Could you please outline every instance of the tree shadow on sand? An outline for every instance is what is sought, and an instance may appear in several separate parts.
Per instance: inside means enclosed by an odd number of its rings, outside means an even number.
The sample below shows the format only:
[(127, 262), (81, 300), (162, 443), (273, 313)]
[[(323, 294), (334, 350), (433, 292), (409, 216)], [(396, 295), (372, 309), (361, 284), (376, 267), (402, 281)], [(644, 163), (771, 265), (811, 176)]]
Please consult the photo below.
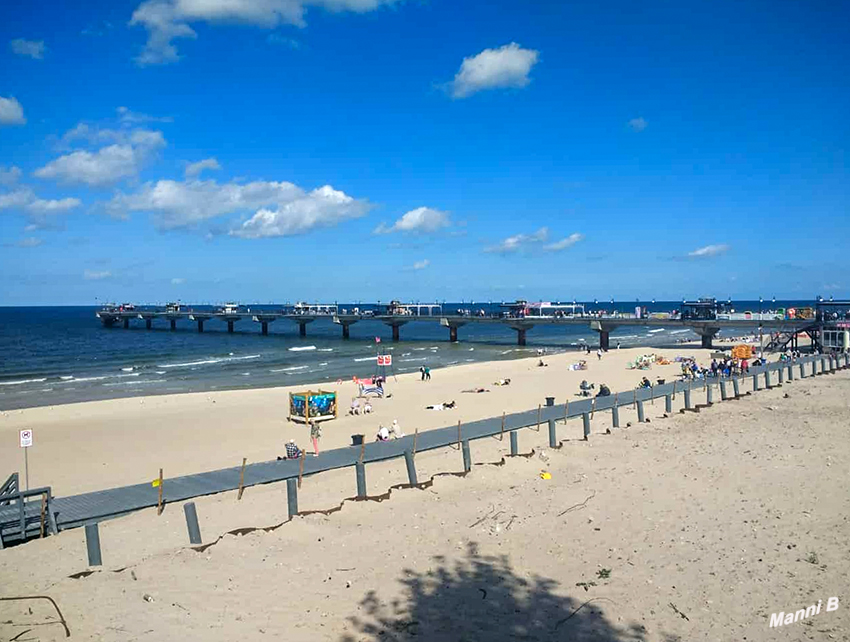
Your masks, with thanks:
[(617, 607), (613, 601), (592, 593), (577, 599), (556, 594), (559, 583), (552, 579), (536, 576), (526, 580), (515, 573), (506, 556), (490, 557), (480, 555), (475, 544), (471, 544), (464, 559), (451, 563), (443, 557), (434, 557), (435, 567), (423, 572), (406, 569), (401, 580), (404, 596), (389, 602), (382, 601), (376, 591), (369, 591), (361, 603), (362, 615), (350, 617), (351, 631), (342, 637), (342, 642), (398, 642), (419, 639), (431, 642), (504, 642), (520, 640), (552, 642), (558, 640), (594, 642), (645, 641), (647, 633), (642, 625), (634, 624), (626, 628), (617, 627), (604, 617), (600, 608), (616, 611)]

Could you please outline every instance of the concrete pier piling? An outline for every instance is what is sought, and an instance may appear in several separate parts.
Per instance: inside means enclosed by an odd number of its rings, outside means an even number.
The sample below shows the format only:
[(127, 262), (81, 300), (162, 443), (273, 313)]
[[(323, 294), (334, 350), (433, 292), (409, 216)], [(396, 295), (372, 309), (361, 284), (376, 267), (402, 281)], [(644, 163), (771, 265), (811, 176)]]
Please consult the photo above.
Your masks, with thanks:
[(778, 369), (778, 377), (779, 383), (778, 385), (780, 386), (784, 384), (785, 376), (785, 370), (784, 366), (780, 366)]
[(759, 391), (759, 378), (758, 380), (759, 375), (757, 374), (753, 374), (752, 377), (752, 390), (755, 392)]
[(194, 502), (188, 502), (184, 504), (184, 510), (189, 538), (191, 544), (198, 545), (202, 543), (202, 541), (197, 514), (197, 511)]
[(89, 566), (98, 566), (102, 565), (102, 559), (98, 523), (85, 524), (85, 535), (87, 551), (88, 561)]
[(291, 519), (298, 514), (298, 495), (297, 478), (290, 478), (286, 480), (287, 492), (287, 498), (288, 514)]
[(557, 442), (556, 425), (554, 419), (549, 419), (548, 424), (549, 446), (553, 448), (557, 447)]
[(176, 319), (170, 319), (170, 329), (173, 331), (177, 330), (176, 329)]
[(151, 330), (152, 328), (152, 319), (150, 318), (146, 318), (145, 321), (146, 328), (147, 330)]
[(234, 332), (234, 321), (228, 319), (227, 324), (227, 332), (231, 334)]
[(124, 318), (123, 321), (123, 327), (124, 329), (128, 329), (130, 326), (130, 322), (129, 318)]
[(667, 394), (666, 396), (665, 394), (665, 412), (668, 413), (672, 413), (672, 396), (671, 394)]
[(643, 423), (646, 421), (645, 416), (644, 402), (641, 400), (636, 401), (638, 420), (639, 423)]
[(265, 336), (266, 335), (268, 335), (268, 322), (261, 322), (261, 334)]
[(727, 390), (727, 383), (725, 380), (721, 380), (719, 385), (720, 389), (720, 391), (721, 401), (725, 401), (728, 399)]
[(367, 494), (365, 471), (365, 464), (361, 461), (355, 462), (356, 473), (357, 495), (358, 498), (365, 498)]
[(612, 428), (620, 428), (619, 415), (619, 409), (616, 405), (612, 407)]
[(799, 365), (800, 378), (805, 378), (806, 374), (805, 373), (804, 364), (801, 362)]
[(686, 388), (683, 392), (684, 396), (684, 406), (685, 410), (692, 410), (693, 408), (691, 402), (691, 390)]
[(710, 406), (711, 405), (713, 404), (713, 389), (711, 384), (708, 384), (706, 388), (706, 404)]
[(204, 321), (199, 319), (198, 321), (197, 319), (197, 325), (198, 333), (203, 333), (204, 329)]
[(765, 374), (765, 385), (766, 389), (770, 389), (772, 388), (772, 384), (771, 371), (766, 369)]
[(510, 454), (514, 457), (518, 455), (518, 435), (516, 430), (509, 432), (510, 442)]
[(583, 430), (583, 437), (586, 442), (588, 440), (591, 432), (591, 428), (590, 417), (589, 413), (586, 412), (582, 414)]
[(471, 471), (472, 466), (469, 441), (470, 440), (466, 439), (461, 442), (464, 470), (467, 473)]
[(414, 486), (418, 484), (417, 475), (415, 464), (414, 455), (412, 450), (406, 450), (404, 454), (408, 477), (408, 481), (410, 485)]
[(733, 386), (734, 399), (739, 399), (741, 395), (740, 392), (740, 388), (739, 379), (735, 378), (732, 380)]

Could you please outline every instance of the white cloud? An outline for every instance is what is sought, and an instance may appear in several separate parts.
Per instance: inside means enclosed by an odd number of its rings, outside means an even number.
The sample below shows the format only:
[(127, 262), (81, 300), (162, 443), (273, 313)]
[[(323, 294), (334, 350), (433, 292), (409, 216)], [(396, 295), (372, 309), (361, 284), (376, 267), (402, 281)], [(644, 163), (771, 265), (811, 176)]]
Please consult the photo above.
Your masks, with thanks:
[(521, 48), (519, 44), (513, 42), (497, 49), (486, 49), (477, 55), (465, 58), (450, 87), (454, 98), (463, 98), (482, 90), (498, 88), (519, 88), (527, 86), (530, 82), (529, 73), (539, 58), (539, 51)]
[(691, 258), (708, 258), (718, 256), (727, 252), (731, 247), (727, 244), (716, 244), (702, 247), (687, 254), (687, 256)]
[(39, 246), (43, 243), (42, 239), (34, 237), (27, 237), (13, 243), (3, 243), (3, 246), (7, 247), (30, 248)]
[(365, 12), (376, 10), (382, 6), (394, 4), (400, 0), (147, 0), (136, 7), (129, 25), (141, 25), (148, 31), (148, 41), (136, 61), (139, 65), (166, 64), (178, 61), (180, 57), (172, 41), (179, 38), (196, 38), (197, 34), (189, 24), (195, 22), (220, 23), (239, 23), (269, 29), (282, 25), (306, 26), (304, 16), (307, 6), (319, 6), (334, 12), (348, 11)]
[(44, 55), (46, 48), (43, 41), (32, 41), (20, 38), (10, 41), (10, 48), (15, 54), (23, 56), (28, 56), (34, 59), (42, 59)]
[(413, 270), (421, 270), (426, 268), (430, 266), (430, 261), (427, 259), (425, 259), (414, 263), (412, 267)]
[(432, 233), (451, 224), (447, 213), (434, 209), (426, 207), (420, 207), (406, 213), (391, 226), (387, 227), (383, 222), (373, 232), (379, 234), (398, 232), (413, 232)]
[(27, 188), (20, 188), (13, 191), (1, 194), (0, 195), (0, 210), (23, 207), (33, 199), (33, 195), (31, 190)]
[(642, 117), (638, 117), (629, 120), (628, 125), (633, 131), (637, 132), (641, 132), (645, 130), (648, 126), (648, 122)]
[(112, 275), (110, 271), (99, 271), (85, 270), (82, 277), (86, 280), (101, 280), (106, 279), (111, 277)]
[(17, 183), (22, 173), (19, 167), (13, 166), (6, 167), (0, 166), (0, 185), (10, 186)]
[(205, 169), (212, 170), (219, 170), (222, 168), (215, 157), (209, 158), (193, 163), (188, 164), (185, 170), (185, 176), (190, 177), (198, 177)]
[(497, 245), (485, 248), (485, 252), (505, 254), (517, 252), (526, 248), (530, 245), (546, 241), (548, 238), (548, 228), (543, 227), (531, 234), (518, 234), (505, 239)]
[(543, 249), (547, 251), (561, 251), (571, 247), (585, 238), (581, 233), (574, 233), (569, 236), (559, 241), (544, 246)]
[(171, 280), (171, 284), (174, 285), (180, 285), (184, 283), (186, 279), (182, 278), (172, 278)]
[(106, 213), (117, 218), (126, 218), (129, 212), (148, 212), (153, 215), (156, 225), (163, 229), (194, 227), (206, 221), (227, 215), (242, 214), (251, 215), (240, 226), (230, 231), (230, 235), (246, 238), (293, 235), (365, 215), (372, 208), (368, 201), (355, 199), (327, 185), (309, 192), (289, 182), (256, 181), (248, 183), (219, 183), (213, 180), (188, 179), (183, 182), (164, 180), (146, 184), (137, 192), (130, 194), (117, 193), (105, 207)]
[(0, 125), (24, 125), (26, 122), (22, 105), (13, 97), (7, 98), (0, 96)]
[(64, 213), (81, 205), (80, 199), (68, 197), (63, 199), (53, 200), (35, 199), (28, 203), (26, 209), (32, 213), (38, 215), (44, 215), (60, 213)]
[(164, 117), (156, 117), (142, 113), (134, 112), (123, 106), (119, 106), (117, 110), (119, 121), (124, 125), (134, 125), (153, 122), (162, 123), (169, 123), (173, 122), (173, 118), (168, 116)]
[(33, 173), (36, 177), (56, 180), (65, 183), (82, 183), (95, 187), (111, 184), (120, 180), (136, 176), (142, 168), (166, 143), (161, 132), (141, 129), (129, 131), (101, 130), (93, 129), (83, 123), (64, 135), (63, 140), (74, 140), (78, 138), (87, 138), (94, 141), (111, 139), (121, 141), (93, 151), (85, 150), (77, 150), (59, 157)]
[(232, 230), (229, 234), (245, 238), (255, 238), (285, 236), (301, 234), (316, 228), (333, 226), (343, 221), (364, 216), (371, 208), (368, 202), (355, 199), (326, 185), (274, 210), (262, 209), (236, 229)]
[(82, 204), (78, 198), (48, 199), (38, 199), (31, 189), (27, 187), (22, 187), (0, 195), (0, 209), (19, 209), (30, 219), (31, 223), (25, 230), (29, 231), (57, 226), (54, 220), (56, 216), (68, 213)]

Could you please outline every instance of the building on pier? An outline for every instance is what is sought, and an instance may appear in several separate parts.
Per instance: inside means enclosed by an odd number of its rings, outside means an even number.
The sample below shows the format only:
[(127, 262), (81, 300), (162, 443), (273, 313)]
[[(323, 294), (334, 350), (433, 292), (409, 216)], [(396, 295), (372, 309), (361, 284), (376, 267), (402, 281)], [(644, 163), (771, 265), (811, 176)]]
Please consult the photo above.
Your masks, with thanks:
[(828, 301), (818, 300), (816, 308), (816, 319), (819, 325), (821, 346), (825, 352), (850, 350), (850, 301)]

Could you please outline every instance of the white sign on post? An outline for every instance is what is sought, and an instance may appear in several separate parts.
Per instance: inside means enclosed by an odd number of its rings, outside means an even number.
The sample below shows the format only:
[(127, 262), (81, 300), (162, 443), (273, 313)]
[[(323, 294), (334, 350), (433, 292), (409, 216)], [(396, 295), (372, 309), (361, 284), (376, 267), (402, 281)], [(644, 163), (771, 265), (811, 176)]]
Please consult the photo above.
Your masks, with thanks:
[(33, 434), (32, 430), (28, 429), (20, 430), (20, 448), (30, 448), (33, 444)]

